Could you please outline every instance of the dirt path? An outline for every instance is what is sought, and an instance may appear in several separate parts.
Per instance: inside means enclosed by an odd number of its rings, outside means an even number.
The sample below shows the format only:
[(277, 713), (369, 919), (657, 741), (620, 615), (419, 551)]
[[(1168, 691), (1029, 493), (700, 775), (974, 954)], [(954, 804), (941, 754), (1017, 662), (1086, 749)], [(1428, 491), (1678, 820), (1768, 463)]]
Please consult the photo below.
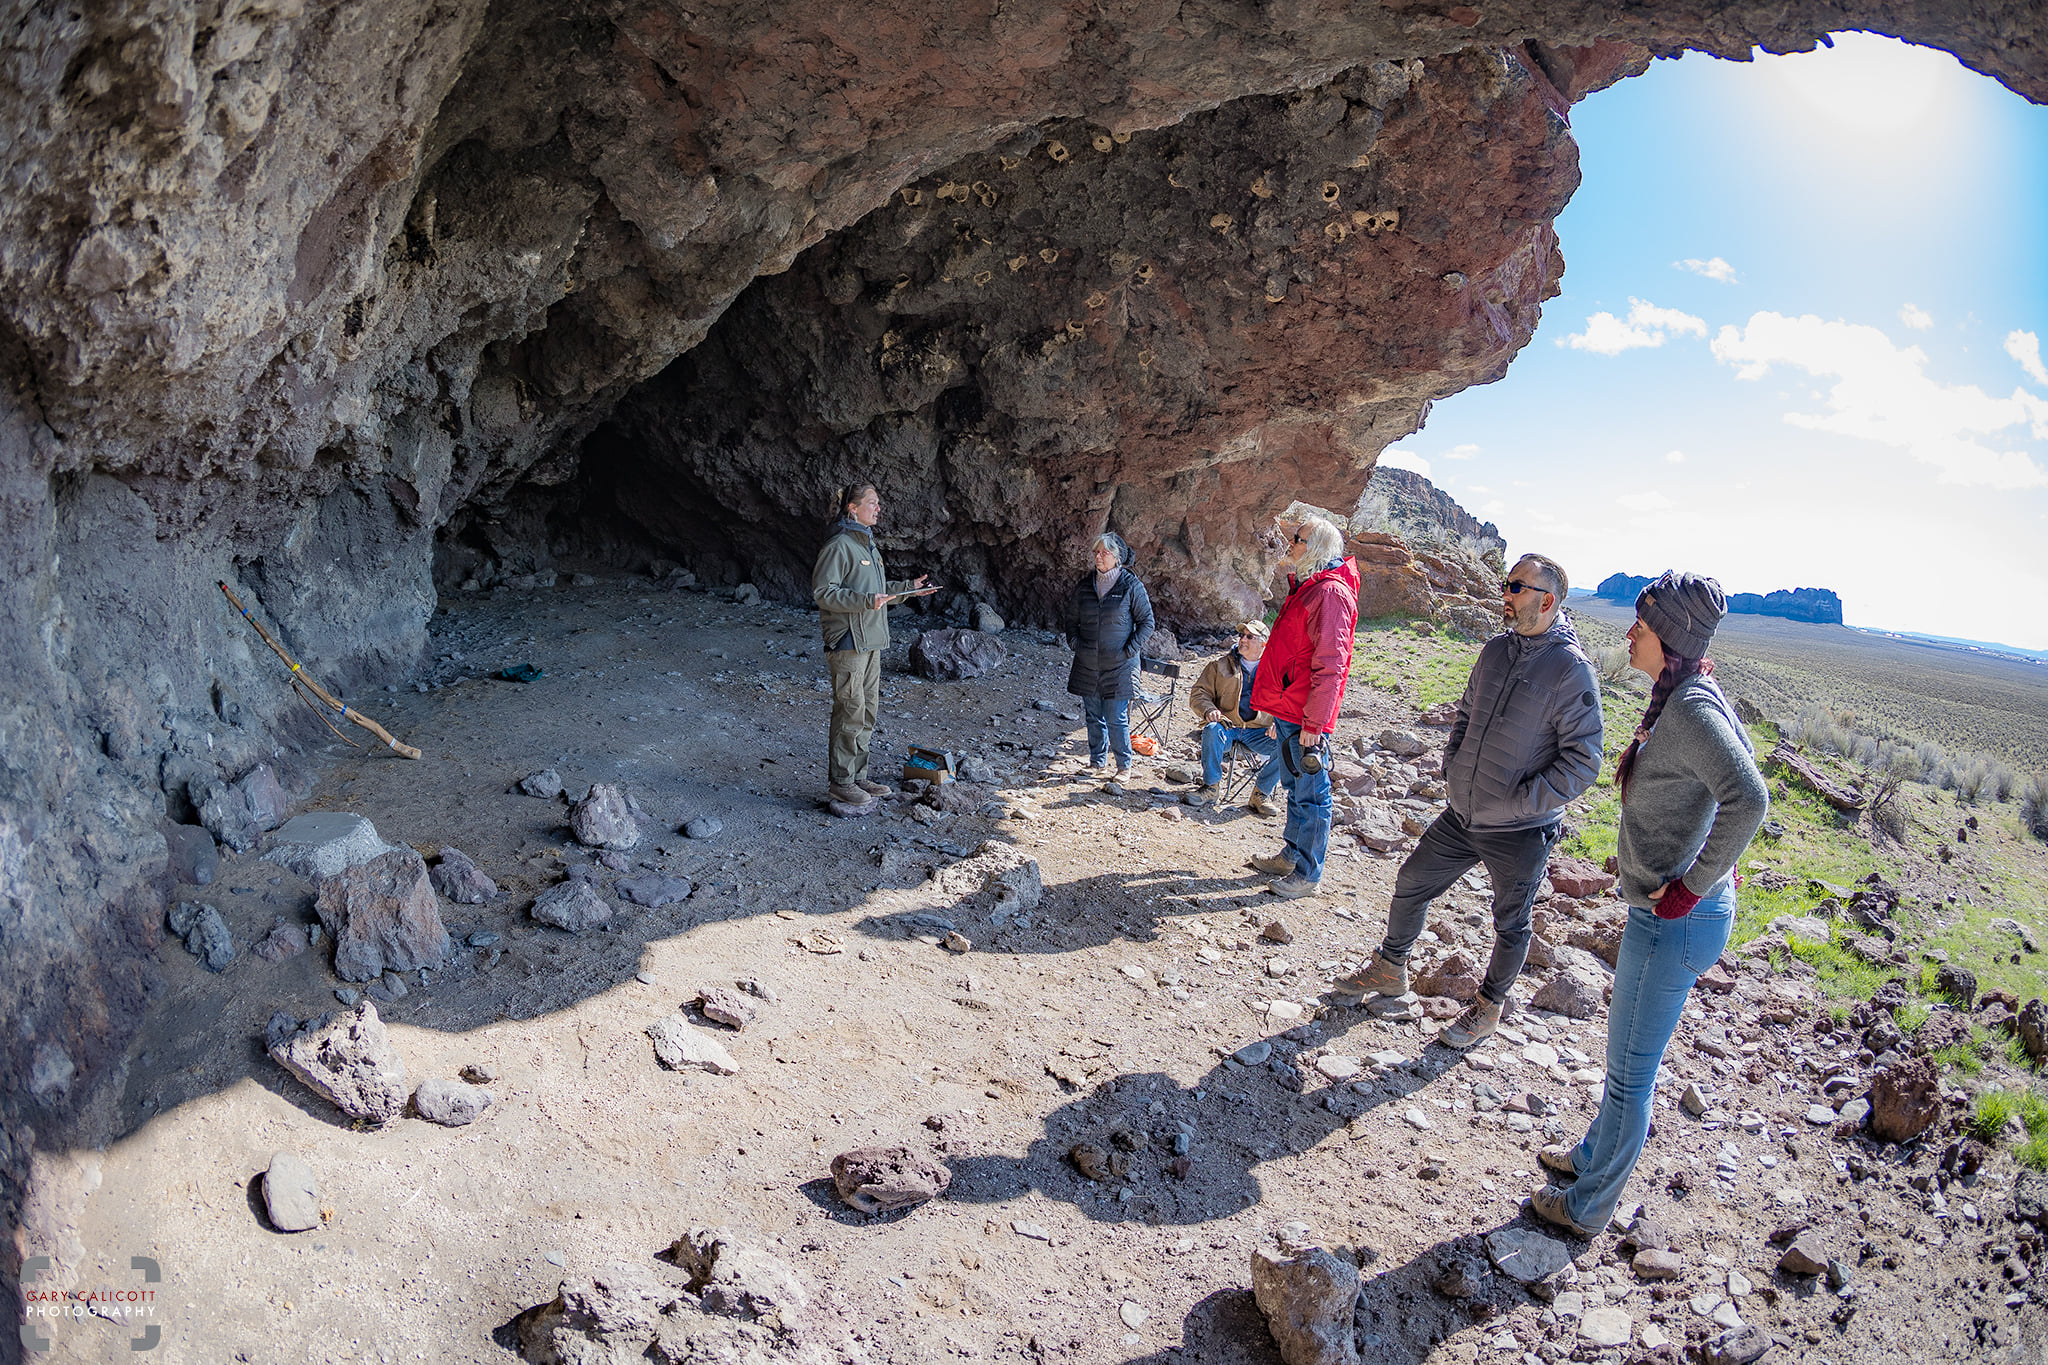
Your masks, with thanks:
[[(827, 697), (810, 614), (616, 583), (451, 605), (434, 625), (438, 675), (534, 661), (548, 677), (529, 686), (471, 680), (377, 699), (377, 718), (427, 753), (418, 764), (363, 750), (330, 754), (310, 806), (364, 813), (387, 839), (467, 851), (507, 894), (489, 906), (441, 906), (454, 938), (499, 935), (381, 1010), (413, 1081), (488, 1065), (496, 1104), (464, 1129), (404, 1117), (376, 1130), (351, 1124), (262, 1055), (265, 1020), (332, 1010), (337, 981), (317, 953), (266, 963), (244, 952), (217, 977), (167, 938), (164, 993), (130, 1056), (115, 1143), (42, 1163), (38, 1222), (73, 1285), (129, 1286), (132, 1254), (161, 1262), (159, 1360), (504, 1360), (508, 1320), (614, 1260), (646, 1261), (694, 1225), (730, 1225), (839, 1299), (873, 1360), (1276, 1361), (1247, 1287), (1249, 1251), (1292, 1218), (1363, 1254), (1369, 1281), (1359, 1320), (1381, 1360), (1519, 1360), (1524, 1350), (1573, 1351), (1577, 1323), (1495, 1275), (1478, 1298), (1448, 1299), (1430, 1286), (1471, 1235), (1517, 1224), (1546, 1131), (1575, 1139), (1593, 1112), (1605, 1021), (1526, 1015), (1473, 1066), (1428, 1040), (1438, 1023), (1391, 1023), (1319, 1004), (1328, 982), (1378, 936), (1395, 863), (1339, 837), (1321, 898), (1280, 906), (1243, 860), (1277, 845), (1278, 821), (1190, 808), (1150, 762), (1119, 797), (1071, 780), (1082, 750), (1063, 690), (1067, 655), (1036, 633), (1006, 633), (1011, 665), (994, 679), (929, 684), (888, 656), (877, 763), (914, 741), (950, 746), (996, 765), (987, 800), (1029, 818), (886, 812), (842, 821), (819, 810)], [(1665, 1109), (1632, 1193), (1685, 1235), (1691, 1277), (1677, 1287), (1636, 1285), (1603, 1237), (1573, 1273), (1681, 1343), (1701, 1335), (1687, 1300), (1732, 1266), (1767, 1288), (1786, 1188), (1889, 1288), (1838, 1328), (1827, 1289), (1769, 1288), (1739, 1306), (1808, 1360), (1874, 1358), (1880, 1340), (1921, 1342), (1932, 1358), (1969, 1357), (1970, 1304), (1935, 1292), (1973, 1264), (1975, 1230), (1910, 1207), (1905, 1167), (1867, 1224), (1834, 1144), (1801, 1128), (1782, 1080), (1715, 1076), (1711, 1061), (1674, 1046), (1674, 1071), (1721, 1081), (1720, 1106), (1773, 1114), (1762, 1135)], [(510, 793), (519, 777), (550, 766), (572, 786), (621, 782), (652, 817), (630, 861), (696, 881), (688, 901), (649, 911), (620, 903), (610, 927), (571, 937), (527, 917), (533, 894), (591, 856), (568, 835), (565, 805)], [(750, 1029), (722, 1040), (741, 1068), (733, 1077), (661, 1070), (644, 1029), (709, 987), (756, 977), (778, 996)], [(954, 1173), (949, 1196), (902, 1214), (864, 1218), (833, 1195), (829, 1159), (850, 1147), (900, 1143), (934, 1152)], [(1039, 860), (1044, 902), (1003, 923), (925, 879), (994, 837)], [(218, 906), (244, 950), (279, 917), (310, 920), (310, 887), (252, 856), (183, 895)], [(290, 1236), (267, 1230), (257, 1177), (280, 1148), (311, 1164), (331, 1213), (323, 1228)], [(134, 1320), (56, 1323), (56, 1359), (124, 1356)], [(1119, 1132), (1137, 1144), (1128, 1181), (1086, 1181), (1066, 1153)], [(1362, 689), (1348, 701), (1340, 740), (1414, 718), (1400, 701)], [(1461, 887), (1432, 922), (1445, 938), (1483, 947), (1480, 891)], [(1474, 1106), (1475, 1083), (1543, 1095), (1562, 1111), (1547, 1121)], [(1754, 1026), (1756, 1002), (1704, 1000), (1698, 1026)], [(1797, 1031), (1773, 1027), (1767, 1042), (1799, 1089)], [(1709, 1190), (1712, 1157), (1734, 1139), (1741, 1175)], [(1356, 1085), (1329, 1080), (1313, 1062), (1368, 1058)], [(974, 950), (947, 952), (931, 915), (952, 919)], [(700, 814), (724, 823), (705, 841), (672, 832)], [(1696, 1168), (1695, 1193), (1677, 1202), (1664, 1179)], [(1273, 1055), (1249, 1067), (1229, 1055), (1263, 1039)], [(1278, 918), (1292, 942), (1259, 937)]]

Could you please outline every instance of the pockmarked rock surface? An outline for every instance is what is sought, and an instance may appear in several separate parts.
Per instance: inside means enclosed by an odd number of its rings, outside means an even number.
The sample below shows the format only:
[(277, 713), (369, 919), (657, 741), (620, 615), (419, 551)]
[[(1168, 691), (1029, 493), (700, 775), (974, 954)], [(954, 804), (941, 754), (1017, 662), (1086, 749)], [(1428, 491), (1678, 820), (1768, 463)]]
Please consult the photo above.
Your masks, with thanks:
[(1251, 1255), (1251, 1276), (1254, 1299), (1286, 1365), (1358, 1365), (1360, 1357), (1353, 1340), (1353, 1311), (1360, 1293), (1358, 1267), (1321, 1246), (1290, 1248), (1257, 1247)]
[(330, 1013), (302, 1023), (285, 1013), (274, 1016), (265, 1032), (268, 1056), (350, 1117), (382, 1122), (401, 1112), (408, 1096), (404, 1063), (393, 1045), (373, 1003), (365, 1001), (351, 1009)]

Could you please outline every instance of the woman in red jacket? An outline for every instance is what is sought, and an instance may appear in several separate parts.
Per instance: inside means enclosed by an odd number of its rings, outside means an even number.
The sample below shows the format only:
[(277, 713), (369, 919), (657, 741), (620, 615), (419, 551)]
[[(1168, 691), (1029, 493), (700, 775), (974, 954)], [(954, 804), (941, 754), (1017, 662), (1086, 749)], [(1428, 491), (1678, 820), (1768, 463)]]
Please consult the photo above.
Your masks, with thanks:
[(1275, 622), (1253, 687), (1252, 706), (1276, 717), (1283, 781), (1289, 791), (1283, 849), (1276, 855), (1253, 858), (1252, 867), (1276, 877), (1269, 889), (1285, 900), (1317, 894), (1329, 837), (1332, 803), (1328, 736), (1337, 715), (1352, 663), (1359, 577), (1355, 561), (1343, 555), (1343, 533), (1327, 520), (1312, 516), (1295, 529), (1288, 557), (1290, 591)]

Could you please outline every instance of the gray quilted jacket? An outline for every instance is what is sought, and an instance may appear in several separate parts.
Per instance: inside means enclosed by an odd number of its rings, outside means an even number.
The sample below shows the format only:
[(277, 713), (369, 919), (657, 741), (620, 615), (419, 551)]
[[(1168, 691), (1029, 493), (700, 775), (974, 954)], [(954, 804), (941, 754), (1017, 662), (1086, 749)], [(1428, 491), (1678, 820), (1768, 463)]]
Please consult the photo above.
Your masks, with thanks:
[(1488, 640), (1471, 672), (1446, 749), (1445, 769), (1449, 806), (1472, 829), (1509, 830), (1542, 827), (1559, 820), (1563, 808), (1597, 778), (1602, 755), (1603, 725), (1597, 678), (1567, 615), (1561, 611), (1547, 632), (1530, 638), (1508, 630)]

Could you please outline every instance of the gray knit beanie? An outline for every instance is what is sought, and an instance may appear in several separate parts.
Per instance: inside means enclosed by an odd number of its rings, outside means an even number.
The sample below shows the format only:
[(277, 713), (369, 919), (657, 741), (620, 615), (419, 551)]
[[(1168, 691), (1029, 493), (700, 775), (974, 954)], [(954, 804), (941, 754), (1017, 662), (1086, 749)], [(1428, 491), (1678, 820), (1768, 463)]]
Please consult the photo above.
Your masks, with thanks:
[(1672, 653), (1695, 659), (1704, 656), (1714, 631), (1727, 612), (1723, 587), (1713, 578), (1670, 569), (1640, 592), (1636, 601), (1636, 613)]

